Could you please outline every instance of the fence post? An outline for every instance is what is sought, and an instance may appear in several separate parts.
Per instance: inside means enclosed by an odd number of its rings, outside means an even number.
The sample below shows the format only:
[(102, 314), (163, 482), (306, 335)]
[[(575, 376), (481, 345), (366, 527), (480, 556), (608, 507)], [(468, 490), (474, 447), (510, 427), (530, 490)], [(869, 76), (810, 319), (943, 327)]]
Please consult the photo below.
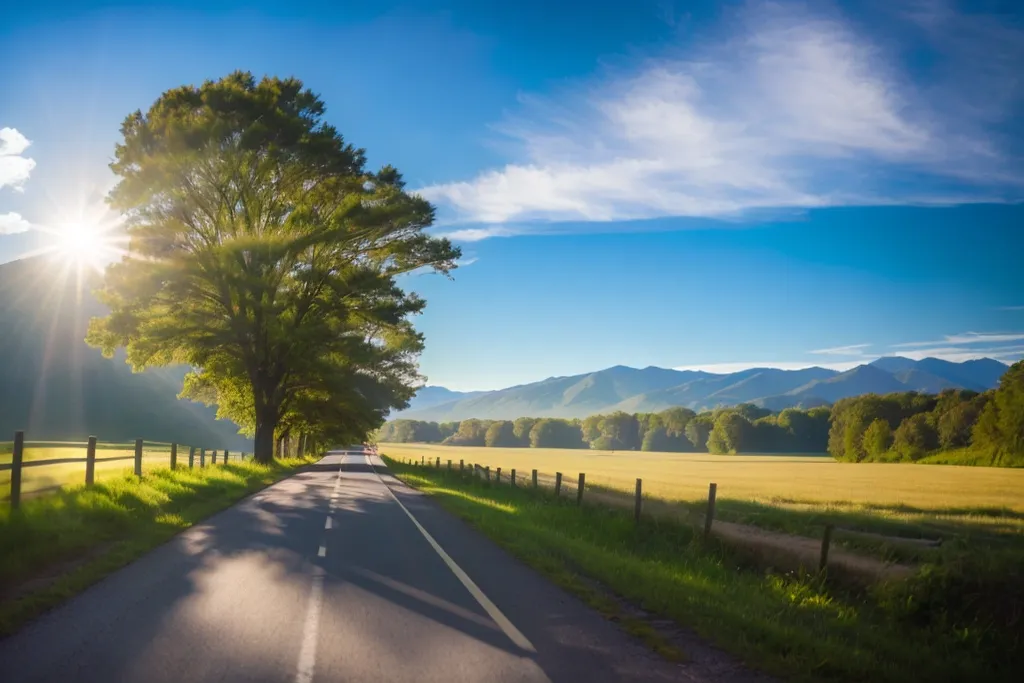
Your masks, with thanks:
[(562, 480), (562, 472), (556, 472), (555, 493), (556, 497), (560, 496)]
[(22, 471), (23, 461), (24, 435), (24, 431), (16, 431), (14, 438), (10, 487), (10, 506), (12, 510), (20, 508), (20, 502)]
[(96, 452), (97, 437), (93, 436), (89, 436), (87, 445), (85, 482), (86, 486), (90, 486), (94, 484), (94, 479)]
[(134, 466), (136, 476), (141, 477), (142, 473), (143, 439), (136, 439), (135, 443)]
[(452, 460), (449, 459), (447, 462), (447, 468), (449, 472), (452, 470)]
[(516, 487), (516, 469), (512, 467), (510, 477), (510, 483), (512, 487)]
[(439, 469), (440, 469), (441, 463), (441, 458), (438, 456), (436, 459), (436, 468)]
[(205, 459), (206, 449), (201, 447), (200, 452), (200, 468), (204, 468), (205, 466)]
[(227, 465), (228, 461), (229, 452), (226, 448), (224, 451), (223, 458), (223, 463)]
[(496, 470), (496, 483), (500, 484), (501, 480), (501, 467), (497, 467)]
[(532, 485), (534, 489), (538, 488), (538, 472), (536, 469), (532, 469)]
[(486, 481), (490, 483), (491, 479), (490, 466), (486, 466), (485, 469), (485, 473)]
[(824, 528), (824, 533), (822, 539), (819, 564), (819, 570), (822, 571), (826, 570), (827, 566), (829, 550), (833, 526), (832, 524), (826, 524)]
[(172, 470), (176, 469), (177, 465), (177, 443), (172, 442), (171, 446), (170, 459), (170, 466)]
[(634, 519), (636, 523), (640, 523), (642, 508), (642, 479), (637, 477), (636, 481), (635, 492), (634, 515)]
[(460, 459), (459, 466), (460, 473), (464, 471), (464, 460), (462, 459)]
[(707, 509), (705, 519), (704, 537), (709, 538), (715, 513), (715, 507), (717, 488), (717, 483), (710, 483), (709, 489)]
[(425, 465), (425, 456), (421, 456), (421, 466)]
[(212, 454), (212, 459), (211, 464), (216, 466), (217, 462), (217, 457), (218, 451), (217, 449), (213, 449)]
[(188, 463), (189, 469), (195, 468), (194, 467), (195, 446), (190, 446)]
[(577, 504), (580, 505), (582, 504), (583, 497), (585, 485), (585, 473), (580, 473), (579, 477), (577, 495)]

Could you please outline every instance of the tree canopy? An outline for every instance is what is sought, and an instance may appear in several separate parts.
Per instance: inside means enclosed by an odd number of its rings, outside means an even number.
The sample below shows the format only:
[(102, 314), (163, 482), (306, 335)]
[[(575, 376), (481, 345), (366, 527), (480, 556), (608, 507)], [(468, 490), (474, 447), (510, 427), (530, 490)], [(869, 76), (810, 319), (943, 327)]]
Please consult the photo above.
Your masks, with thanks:
[(194, 368), (184, 384), (183, 395), (218, 406), (218, 415), (234, 420), (255, 437), (254, 455), (263, 462), (272, 458), (274, 435), (293, 430), (333, 439), (355, 439), (378, 427), (390, 409), (405, 407), (418, 378), (416, 358), (424, 343), (409, 319), (424, 308), (424, 300), (399, 288), (395, 277), (422, 267), (448, 275), (460, 253), (448, 241), (425, 234), (435, 215), (428, 201), (406, 192), (400, 173), (391, 167), (368, 171), (363, 150), (348, 145), (336, 129), (323, 121), (324, 103), (297, 79), (265, 78), (257, 82), (250, 73), (236, 72), (222, 79), (166, 91), (145, 113), (138, 111), (125, 118), (111, 168), (120, 180), (108, 200), (125, 215), (129, 239), (127, 255), (108, 268), (99, 297), (110, 309), (108, 317), (93, 319), (87, 340), (108, 355), (123, 346), (134, 369), (184, 362)]

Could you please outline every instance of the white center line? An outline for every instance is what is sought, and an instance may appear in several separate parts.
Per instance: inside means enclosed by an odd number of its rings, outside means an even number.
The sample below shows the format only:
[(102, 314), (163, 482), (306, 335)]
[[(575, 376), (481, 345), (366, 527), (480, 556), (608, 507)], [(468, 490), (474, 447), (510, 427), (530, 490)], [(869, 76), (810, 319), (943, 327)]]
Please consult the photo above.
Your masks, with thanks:
[(405, 513), (445, 563), (491, 618), (501, 629), (517, 646), (526, 651), (535, 653), (536, 649), (532, 644), (511, 622), (456, 563), (427, 531), (404, 505), (376, 471), (368, 456), (367, 461), (371, 466), (385, 488), (394, 500)]
[(314, 674), (320, 618), (323, 600), (324, 571), (322, 567), (316, 565), (313, 570), (313, 577), (312, 588), (307, 608), (306, 618), (304, 624), (298, 664), (298, 669), (295, 679), (295, 683), (311, 683)]
[(328, 516), (326, 519), (325, 525), (325, 529), (331, 529), (333, 524), (332, 517)]
[(326, 556), (326, 548), (322, 543), (319, 547), (318, 552), (318, 557), (322, 558)]

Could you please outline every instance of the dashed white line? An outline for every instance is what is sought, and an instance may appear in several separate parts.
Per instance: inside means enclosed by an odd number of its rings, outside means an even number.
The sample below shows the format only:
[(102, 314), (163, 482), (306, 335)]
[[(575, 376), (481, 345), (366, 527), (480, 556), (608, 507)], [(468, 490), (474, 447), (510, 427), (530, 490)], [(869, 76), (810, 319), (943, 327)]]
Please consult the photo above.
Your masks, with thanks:
[(307, 608), (306, 618), (304, 624), (295, 683), (312, 683), (315, 667), (318, 636), (323, 599), (324, 571), (322, 567), (316, 566), (314, 570), (312, 587)]
[(324, 545), (320, 545), (318, 551), (318, 557), (322, 558), (326, 556), (326, 548)]
[(329, 514), (326, 519), (325, 525), (325, 529), (331, 529), (333, 525), (332, 517)]

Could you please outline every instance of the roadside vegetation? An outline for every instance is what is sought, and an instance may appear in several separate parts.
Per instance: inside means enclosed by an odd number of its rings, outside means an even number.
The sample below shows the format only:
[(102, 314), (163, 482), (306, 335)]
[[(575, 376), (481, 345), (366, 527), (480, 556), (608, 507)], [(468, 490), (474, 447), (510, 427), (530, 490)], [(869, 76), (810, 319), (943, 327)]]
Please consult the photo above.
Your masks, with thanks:
[(587, 577), (652, 614), (668, 618), (742, 658), (750, 666), (791, 680), (814, 681), (1015, 681), (1024, 662), (1020, 614), (1023, 603), (1020, 552), (988, 553), (970, 560), (962, 555), (935, 558), (909, 580), (879, 584), (867, 588), (836, 584), (823, 575), (783, 573), (762, 567), (748, 556), (716, 542), (703, 540), (690, 524), (646, 518), (636, 526), (629, 511), (601, 506), (583, 505), (527, 489), (490, 484), (441, 469), (408, 465), (386, 456), (391, 472), (423, 491), (525, 561), (586, 599), (588, 593), (572, 575)]
[(264, 464), (247, 461), (201, 468), (155, 469), (138, 478), (129, 472), (88, 487), (78, 486), (28, 500), (15, 512), (0, 505), (0, 636), (12, 633), (20, 624), (71, 596), (201, 520), (248, 495), (294, 473), (311, 459), (291, 458)]
[(895, 462), (1024, 467), (1024, 361), (1016, 363), (1003, 375), (999, 388), (982, 393), (964, 390), (948, 390), (936, 395), (907, 392), (881, 396), (873, 394), (843, 399), (831, 406), (804, 410), (789, 408), (777, 413), (748, 403), (699, 413), (678, 406), (658, 413), (616, 413), (572, 419), (522, 417), (515, 420), (468, 420), (440, 423), (400, 419), (385, 424), (375, 435), (380, 442), (427, 443), (473, 447), (590, 449), (604, 451), (702, 452), (717, 454), (772, 453), (830, 454), (834, 459), (851, 462)]

